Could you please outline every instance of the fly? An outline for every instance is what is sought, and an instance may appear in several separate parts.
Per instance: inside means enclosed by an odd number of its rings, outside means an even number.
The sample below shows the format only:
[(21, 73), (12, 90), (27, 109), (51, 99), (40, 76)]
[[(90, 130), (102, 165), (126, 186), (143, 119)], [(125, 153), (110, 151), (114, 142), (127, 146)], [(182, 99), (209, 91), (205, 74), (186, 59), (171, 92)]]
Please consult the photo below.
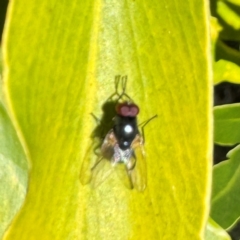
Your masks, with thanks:
[[(137, 122), (137, 116), (140, 110), (139, 108), (125, 92), (126, 88), (127, 78), (126, 76), (121, 78), (122, 84), (122, 92), (120, 95), (117, 91), (110, 97), (117, 96), (115, 110), (116, 114), (114, 118), (114, 124), (112, 129), (106, 135), (101, 146), (100, 155), (96, 163), (91, 166), (87, 179), (81, 176), (81, 180), (83, 184), (90, 182), (93, 187), (95, 187), (102, 183), (110, 174), (113, 169), (117, 172), (124, 185), (130, 188), (134, 188), (142, 192), (146, 187), (147, 183), (146, 162), (144, 148), (144, 138), (140, 133)], [(120, 76), (116, 76), (116, 90), (120, 80)], [(151, 120), (157, 116), (154, 116), (143, 124), (142, 129)]]

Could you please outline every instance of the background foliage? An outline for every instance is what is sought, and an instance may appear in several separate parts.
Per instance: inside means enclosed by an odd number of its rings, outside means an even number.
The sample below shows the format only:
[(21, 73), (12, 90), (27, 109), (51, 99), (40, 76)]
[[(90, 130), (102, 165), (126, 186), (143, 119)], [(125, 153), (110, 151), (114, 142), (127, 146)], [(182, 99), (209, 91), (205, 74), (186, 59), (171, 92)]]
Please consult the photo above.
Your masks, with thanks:
[[(212, 197), (211, 216), (220, 226), (228, 231), (233, 239), (239, 239), (240, 230), (236, 231), (237, 223), (240, 213), (238, 207), (240, 199), (239, 188), (237, 184), (239, 181), (239, 145), (239, 118), (238, 114), (239, 110), (239, 103), (234, 104), (227, 104), (214, 107), (214, 114), (215, 121), (214, 128), (214, 141), (218, 144), (228, 146), (232, 146), (233, 149), (230, 151), (225, 159), (229, 158), (229, 160), (220, 163), (214, 166), (213, 173), (213, 184)], [(212, 13), (216, 18), (212, 19), (212, 37), (214, 49), (214, 81), (217, 86), (218, 91), (222, 85), (226, 86), (224, 91), (215, 92), (215, 104), (238, 102), (239, 91), (238, 91), (240, 80), (239, 75), (240, 69), (239, 65), (240, 61), (239, 43), (240, 39), (240, 17), (239, 12), (240, 6), (238, 1), (228, 0), (230, 1), (221, 1), (212, 1)]]

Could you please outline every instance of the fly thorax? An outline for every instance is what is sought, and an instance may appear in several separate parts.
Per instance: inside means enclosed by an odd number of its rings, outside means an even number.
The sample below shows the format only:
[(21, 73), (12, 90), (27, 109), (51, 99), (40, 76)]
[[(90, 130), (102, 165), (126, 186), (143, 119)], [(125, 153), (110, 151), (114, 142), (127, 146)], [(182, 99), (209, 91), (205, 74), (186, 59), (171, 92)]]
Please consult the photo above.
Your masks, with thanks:
[(119, 146), (122, 150), (126, 150), (129, 148), (130, 148), (132, 142), (138, 132), (136, 118), (134, 117), (124, 117), (118, 116), (115, 118), (114, 133), (117, 139)]
[(124, 150), (121, 149), (117, 143), (114, 147), (114, 152), (113, 159), (114, 163), (122, 163), (127, 164), (129, 160), (132, 156), (133, 154), (133, 150), (131, 148)]

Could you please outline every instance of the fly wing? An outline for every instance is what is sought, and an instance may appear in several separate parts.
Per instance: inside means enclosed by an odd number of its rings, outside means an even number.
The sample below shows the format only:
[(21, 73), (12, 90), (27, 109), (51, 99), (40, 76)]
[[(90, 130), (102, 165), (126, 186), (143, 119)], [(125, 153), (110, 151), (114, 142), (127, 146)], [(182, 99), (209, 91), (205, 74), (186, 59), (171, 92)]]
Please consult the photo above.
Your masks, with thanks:
[(93, 145), (89, 147), (88, 151), (86, 152), (81, 171), (80, 176), (80, 180), (83, 185), (90, 183), (90, 185), (94, 188), (95, 188), (101, 184), (111, 173), (113, 168), (111, 165), (111, 161), (114, 151), (114, 145), (116, 141), (112, 129), (106, 136), (101, 147), (101, 152), (99, 157), (92, 158), (92, 156), (97, 147)]
[(131, 180), (133, 186), (136, 190), (140, 191), (144, 191), (146, 187), (147, 183), (147, 174), (146, 165), (145, 154), (143, 146), (143, 138), (139, 135), (137, 135), (133, 141), (132, 146), (133, 151), (134, 149), (134, 154), (132, 157), (131, 161), (135, 161), (135, 167), (134, 165), (132, 169), (131, 168), (127, 168), (130, 170), (128, 170)]
[(119, 163), (114, 166), (115, 173), (116, 172), (118, 177), (125, 187), (129, 188), (130, 189), (134, 188), (133, 187), (131, 178), (129, 174), (129, 172), (125, 164), (123, 163)]
[(113, 166), (112, 166), (110, 161), (102, 157), (101, 157), (94, 167), (92, 169), (92, 173), (91, 180), (90, 184), (92, 188), (96, 188), (97, 187), (106, 180), (109, 175), (113, 172)]

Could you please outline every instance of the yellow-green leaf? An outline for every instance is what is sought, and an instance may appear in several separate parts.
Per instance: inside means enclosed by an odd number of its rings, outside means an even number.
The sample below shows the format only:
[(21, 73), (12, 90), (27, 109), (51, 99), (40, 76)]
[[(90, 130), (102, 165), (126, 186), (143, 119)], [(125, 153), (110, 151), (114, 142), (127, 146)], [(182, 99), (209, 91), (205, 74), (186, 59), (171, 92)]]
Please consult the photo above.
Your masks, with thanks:
[[(120, 1), (114, 0), (78, 1), (74, 0), (70, 2), (50, 0), (16, 1), (12, 0), (10, 4), (4, 40), (4, 52), (6, 89), (9, 107), (17, 122), (26, 142), (29, 152), (32, 166), (28, 193), (25, 204), (6, 234), (5, 239), (35, 239), (172, 239), (199, 239), (203, 234), (208, 213), (210, 169), (211, 163), (212, 128), (211, 124), (212, 86), (210, 78), (210, 56), (208, 16), (207, 2), (197, 0), (189, 2), (181, 1)], [(94, 113), (99, 119), (103, 115), (108, 115), (107, 110), (102, 108), (107, 99), (114, 91), (114, 78), (117, 74), (128, 75), (127, 94), (140, 106), (139, 123), (157, 114), (159, 116), (145, 127), (145, 143), (148, 185), (143, 193), (125, 188), (115, 174), (110, 175), (100, 186), (93, 190), (87, 185), (81, 185), (79, 177), (84, 156), (89, 159), (97, 159), (96, 153), (87, 150), (92, 143), (91, 134), (98, 125), (89, 113)], [(106, 124), (112, 119), (107, 118)]]
[(28, 173), (27, 162), (26, 157), (15, 130), (7, 113), (5, 109), (0, 102), (0, 166), (0, 200), (1, 204), (0, 211), (0, 238), (2, 239), (4, 233), (16, 214), (19, 210), (23, 203), (25, 198), (27, 187)]
[(211, 213), (211, 217), (222, 227), (226, 229), (232, 225), (239, 218), (240, 214), (240, 206), (239, 208), (240, 194), (239, 184), (240, 178), (240, 146), (238, 146), (232, 150), (228, 154), (229, 160), (222, 162), (214, 167), (213, 176), (213, 189), (212, 196)]
[(214, 108), (214, 120), (215, 118), (214, 125), (214, 142), (225, 145), (232, 145), (236, 144), (240, 142), (240, 135), (239, 131), (236, 130), (240, 128), (240, 103), (235, 103), (237, 104), (230, 104), (226, 105), (218, 106)]
[(228, 240), (232, 239), (230, 237), (224, 229), (223, 229), (215, 222), (210, 218), (206, 227), (205, 236), (204, 240)]
[(230, 26), (236, 30), (239, 30), (240, 28), (240, 19), (239, 14), (236, 10), (236, 8), (234, 12), (234, 7), (233, 9), (232, 4), (230, 4), (226, 1), (218, 1), (217, 4), (217, 9), (218, 13), (225, 22)]
[(240, 83), (239, 74), (240, 76), (240, 69), (239, 65), (235, 64), (234, 62), (228, 61), (222, 59), (214, 63), (214, 83), (216, 84), (221, 82), (225, 80), (236, 83)]
[(227, 2), (234, 4), (238, 6), (240, 6), (240, 2), (237, 0), (224, 0)]

